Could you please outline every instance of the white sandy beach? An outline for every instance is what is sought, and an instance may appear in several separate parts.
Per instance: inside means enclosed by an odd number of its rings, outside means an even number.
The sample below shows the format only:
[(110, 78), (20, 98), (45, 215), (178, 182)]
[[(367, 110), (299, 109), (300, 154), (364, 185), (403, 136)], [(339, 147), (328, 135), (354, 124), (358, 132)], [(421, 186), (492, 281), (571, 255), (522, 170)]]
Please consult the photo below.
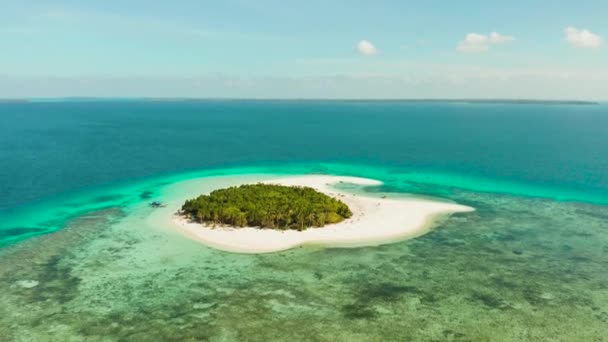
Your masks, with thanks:
[(292, 186), (306, 186), (340, 199), (348, 205), (353, 213), (352, 217), (340, 223), (319, 228), (310, 228), (302, 232), (293, 230), (281, 231), (277, 230), (253, 228), (208, 227), (174, 214), (173, 221), (174, 227), (187, 236), (215, 248), (227, 251), (242, 253), (267, 253), (285, 250), (304, 245), (319, 245), (337, 247), (346, 247), (369, 246), (393, 242), (417, 236), (426, 232), (432, 225), (433, 219), (440, 215), (448, 215), (453, 213), (474, 211), (471, 207), (451, 203), (413, 198), (394, 199), (370, 197), (349, 193), (335, 189), (334, 185), (340, 182), (362, 185), (380, 185), (380, 182), (369, 179), (351, 177), (316, 175), (306, 175), (270, 180), (262, 182)]

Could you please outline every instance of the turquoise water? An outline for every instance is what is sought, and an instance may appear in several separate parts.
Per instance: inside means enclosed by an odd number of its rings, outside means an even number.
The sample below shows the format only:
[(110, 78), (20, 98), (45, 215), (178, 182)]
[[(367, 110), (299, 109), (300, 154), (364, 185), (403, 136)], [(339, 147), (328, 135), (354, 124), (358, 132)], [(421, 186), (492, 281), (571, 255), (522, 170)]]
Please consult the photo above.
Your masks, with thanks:
[[(608, 106), (468, 105), (385, 102), (297, 102), (234, 101), (136, 102), (0, 104), (0, 246), (0, 340), (289, 340), (554, 341), (604, 341), (608, 333), (608, 145)], [(451, 216), (422, 237), (389, 245), (357, 249), (305, 248), (267, 255), (239, 255), (217, 251), (141, 223), (151, 214), (146, 202), (168, 198), (174, 185), (191, 179), (233, 175), (262, 177), (308, 173), (351, 175), (383, 180), (384, 186), (362, 189), (373, 194), (436, 196), (476, 207), (476, 212)], [(18, 285), (23, 279), (39, 282), (33, 289)]]

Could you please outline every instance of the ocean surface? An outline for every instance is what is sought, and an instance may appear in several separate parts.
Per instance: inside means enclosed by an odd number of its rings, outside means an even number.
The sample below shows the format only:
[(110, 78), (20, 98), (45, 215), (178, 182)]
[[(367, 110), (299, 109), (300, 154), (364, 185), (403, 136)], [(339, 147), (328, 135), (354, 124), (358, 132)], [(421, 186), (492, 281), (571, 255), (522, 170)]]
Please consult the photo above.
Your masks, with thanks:
[[(608, 341), (608, 105), (411, 103), (395, 101), (122, 101), (0, 102), (0, 341), (195, 340), (226, 341), (310, 340), (315, 341)], [(472, 206), (478, 210), (442, 219), (427, 235), (393, 244), (355, 249), (307, 247), (266, 255), (241, 255), (218, 251), (189, 240), (152, 221), (148, 201), (170, 199), (193, 180), (228, 185), (250, 179), (309, 173), (348, 175), (379, 179), (385, 185), (352, 190), (374, 195), (434, 197)]]

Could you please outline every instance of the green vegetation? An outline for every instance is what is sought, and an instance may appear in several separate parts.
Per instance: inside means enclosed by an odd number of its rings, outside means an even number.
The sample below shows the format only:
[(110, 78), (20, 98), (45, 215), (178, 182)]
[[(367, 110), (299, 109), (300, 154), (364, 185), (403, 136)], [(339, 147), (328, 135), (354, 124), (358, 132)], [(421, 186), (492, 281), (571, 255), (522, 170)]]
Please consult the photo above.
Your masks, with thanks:
[(182, 207), (182, 212), (197, 222), (216, 225), (229, 225), (239, 227), (247, 226), (278, 229), (290, 229), (303, 230), (310, 227), (321, 227), (327, 224), (337, 223), (353, 215), (347, 205), (340, 201), (308, 187), (293, 187), (277, 185), (256, 184), (254, 185), (243, 185), (214, 191), (207, 195), (202, 195), (195, 199), (187, 200)]

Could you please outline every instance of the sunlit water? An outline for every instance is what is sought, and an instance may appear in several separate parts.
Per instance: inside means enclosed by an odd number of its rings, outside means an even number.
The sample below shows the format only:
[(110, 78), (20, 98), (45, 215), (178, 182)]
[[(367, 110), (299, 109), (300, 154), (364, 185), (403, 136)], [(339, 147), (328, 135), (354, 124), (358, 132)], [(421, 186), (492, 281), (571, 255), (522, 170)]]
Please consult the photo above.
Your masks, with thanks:
[[(148, 107), (160, 125), (138, 133), (117, 124), (132, 125), (145, 115), (119, 104), (93, 106), (91, 110), (124, 115), (109, 118), (79, 109), (87, 118), (73, 118), (85, 135), (76, 138), (66, 107), (46, 109), (67, 121), (51, 129), (21, 124), (39, 114), (2, 109), (23, 116), (0, 120), (37, 133), (46, 132), (46, 145), (33, 145), (51, 150), (32, 158), (29, 144), (16, 142), (20, 155), (2, 144), (4, 159), (31, 168), (11, 177), (5, 167), (0, 173), (4, 197), (0, 220), (0, 340), (15, 341), (165, 340), (258, 341), (287, 340), (354, 341), (358, 340), (485, 341), (606, 341), (608, 333), (608, 211), (605, 145), (592, 145), (606, 140), (601, 127), (576, 126), (571, 129), (586, 132), (587, 136), (531, 137), (526, 151), (510, 135), (521, 137), (540, 120), (554, 129), (579, 109), (534, 107), (473, 107), (462, 122), (450, 117), (467, 110), (394, 104), (364, 105), (256, 104), (201, 104), (200, 112), (224, 113), (228, 118), (187, 119), (190, 112), (176, 118), (202, 129), (225, 127), (232, 137), (222, 157), (212, 138), (186, 132), (175, 146), (175, 136), (164, 136), (161, 123), (176, 125), (156, 107)], [(360, 176), (385, 181), (385, 186), (348, 189), (376, 196), (432, 196), (476, 207), (476, 212), (459, 214), (438, 222), (431, 232), (415, 239), (374, 247), (350, 249), (307, 247), (267, 255), (241, 255), (214, 250), (186, 238), (165, 225), (162, 214), (146, 205), (153, 199), (172, 203), (195, 180), (203, 192), (206, 183), (225, 186), (244, 181), (308, 172)], [(230, 127), (234, 106), (265, 116), (290, 109), (326, 117), (325, 122), (341, 122), (351, 109), (355, 128), (313, 129), (310, 133), (292, 132), (297, 138), (320, 136), (305, 146), (291, 139), (269, 151), (269, 141), (252, 139), (266, 122)], [(463, 136), (479, 131), (465, 124), (483, 120), (482, 113), (494, 114), (496, 122), (509, 122), (501, 112), (514, 111), (511, 134), (481, 132), (469, 140)], [(323, 148), (332, 141), (346, 149), (342, 140), (351, 137), (351, 147), (342, 160), (335, 146)], [(383, 124), (370, 124), (368, 136), (360, 137), (364, 113)], [(93, 146), (101, 122), (112, 129), (101, 128), (109, 146)], [(233, 164), (238, 150), (245, 152), (242, 162), (251, 166), (219, 167), (214, 164)], [(296, 114), (291, 123), (277, 123), (282, 128), (314, 122)], [(129, 144), (122, 153), (112, 144), (133, 138), (141, 151)], [(404, 126), (411, 119), (426, 128), (424, 136)], [(163, 142), (141, 147), (142, 139), (123, 136), (124, 132)], [(417, 112), (426, 112), (434, 120), (445, 118), (451, 125), (424, 121)], [(446, 148), (437, 132), (447, 134), (458, 143)], [(581, 120), (604, 112), (596, 109), (582, 109)], [(289, 134), (271, 130), (264, 133), (271, 141)], [(61, 148), (66, 156), (77, 155), (80, 160), (57, 159)], [(130, 152), (134, 163), (115, 162)], [(161, 165), (153, 172), (141, 171), (154, 163)], [(435, 156), (425, 150), (429, 144), (436, 148)], [(535, 108), (549, 112), (535, 117)], [(477, 162), (468, 155), (478, 151)]]

